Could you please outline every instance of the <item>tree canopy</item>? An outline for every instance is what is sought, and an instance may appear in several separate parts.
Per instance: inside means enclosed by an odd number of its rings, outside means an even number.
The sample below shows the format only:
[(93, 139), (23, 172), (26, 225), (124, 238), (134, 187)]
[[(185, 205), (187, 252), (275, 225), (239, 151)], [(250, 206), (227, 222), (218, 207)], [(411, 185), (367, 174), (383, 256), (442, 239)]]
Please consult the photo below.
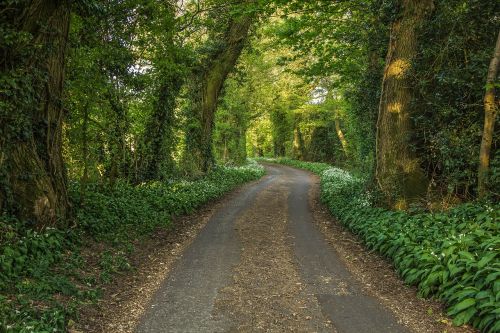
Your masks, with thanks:
[[(478, 185), (479, 152), (484, 116), (483, 100), (488, 66), (495, 47), (498, 5), (490, 1), (431, 1), (419, 8), (416, 3), (374, 0), (358, 1), (174, 1), (132, 0), (128, 1), (80, 1), (70, 7), (62, 4), (43, 10), (29, 2), (6, 2), (2, 15), (4, 61), (2, 65), (3, 104), (2, 141), (2, 210), (37, 220), (65, 220), (69, 202), (65, 197), (67, 177), (86, 183), (98, 181), (111, 183), (124, 178), (132, 183), (205, 173), (218, 163), (243, 163), (248, 156), (293, 156), (299, 159), (329, 161), (371, 174), (390, 205), (426, 200), (430, 202), (445, 198), (462, 201), (480, 196), (497, 196), (498, 178), (497, 130), (487, 130), (489, 147)], [(34, 181), (40, 193), (50, 191), (53, 195), (29, 196), (21, 190)], [(38, 147), (35, 151), (14, 151), (23, 145)], [(40, 140), (48, 141), (49, 147), (40, 147)], [(20, 182), (20, 169), (28, 175)], [(32, 10), (32, 22), (25, 17)], [(40, 24), (45, 18), (52, 26)]]

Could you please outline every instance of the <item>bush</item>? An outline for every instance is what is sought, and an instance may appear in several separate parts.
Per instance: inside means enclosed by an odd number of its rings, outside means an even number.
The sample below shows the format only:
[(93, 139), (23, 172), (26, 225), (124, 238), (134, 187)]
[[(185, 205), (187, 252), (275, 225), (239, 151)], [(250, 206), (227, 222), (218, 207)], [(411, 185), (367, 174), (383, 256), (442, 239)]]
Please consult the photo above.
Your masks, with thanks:
[[(264, 168), (254, 163), (241, 167), (219, 167), (205, 177), (193, 181), (179, 180), (167, 183), (155, 182), (135, 186), (122, 182), (112, 187), (103, 187), (95, 184), (87, 187), (83, 202), (79, 202), (80, 190), (78, 184), (72, 184), (70, 190), (76, 212), (76, 227), (66, 230), (48, 228), (42, 231), (35, 231), (27, 224), (7, 216), (0, 216), (0, 332), (65, 332), (69, 316), (73, 318), (80, 303), (94, 301), (99, 294), (99, 284), (108, 283), (113, 273), (130, 268), (125, 255), (134, 239), (150, 234), (159, 227), (166, 227), (170, 225), (172, 215), (189, 213), (201, 205), (217, 198), (241, 184), (261, 177), (264, 173)], [(96, 254), (99, 259), (95, 277), (81, 276), (82, 270), (87, 264), (79, 253), (89, 239), (105, 243), (101, 253)]]
[(340, 169), (322, 164), (279, 159), (274, 161), (309, 170), (321, 176), (322, 201), (327, 205), (334, 216), (363, 240), (367, 247), (377, 251), (393, 261), (398, 272), (406, 283), (417, 286), (421, 296), (426, 297), (434, 296), (444, 301), (448, 307), (448, 315), (454, 318), (454, 325), (469, 323), (485, 332), (500, 332), (500, 204), (469, 203), (458, 206), (446, 212), (410, 214), (406, 212), (394, 211), (373, 207), (370, 194), (365, 189), (365, 180)]

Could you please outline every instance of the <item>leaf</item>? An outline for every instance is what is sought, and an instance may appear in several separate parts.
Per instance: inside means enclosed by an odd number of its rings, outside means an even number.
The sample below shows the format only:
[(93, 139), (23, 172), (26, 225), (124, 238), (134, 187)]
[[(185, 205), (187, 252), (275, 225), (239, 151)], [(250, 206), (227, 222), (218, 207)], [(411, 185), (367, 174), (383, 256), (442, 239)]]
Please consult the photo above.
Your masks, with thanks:
[(489, 297), (493, 295), (492, 294), (491, 291), (487, 290), (483, 290), (483, 291), (478, 292), (475, 297), (476, 299), (477, 300), (484, 299)]
[(476, 294), (478, 291), (478, 289), (473, 287), (468, 287), (454, 294), (450, 297), (450, 301), (456, 301), (460, 302), (461, 301), (465, 298)]
[(500, 332), (500, 321), (496, 321), (496, 322), (493, 326), (488, 332), (492, 332), (492, 333), (496, 332)]
[(467, 323), (473, 317), (476, 312), (476, 309), (471, 307), (466, 310), (461, 312), (457, 315), (455, 317), (453, 321), (453, 324), (457, 326), (460, 326)]
[(496, 257), (496, 253), (490, 253), (482, 258), (478, 263), (478, 268), (480, 268), (480, 269), (484, 267), (492, 260)]
[(461, 257), (469, 260), (473, 260), (475, 259), (474, 257), (470, 252), (466, 251), (460, 251), (458, 252)]
[(493, 272), (495, 273), (490, 273), (487, 277), (485, 281), (486, 285), (487, 284), (491, 282), (494, 281), (500, 277), (500, 272)]
[(476, 300), (473, 298), (467, 298), (454, 306), (448, 311), (448, 315), (452, 316), (466, 309), (475, 305), (476, 304)]

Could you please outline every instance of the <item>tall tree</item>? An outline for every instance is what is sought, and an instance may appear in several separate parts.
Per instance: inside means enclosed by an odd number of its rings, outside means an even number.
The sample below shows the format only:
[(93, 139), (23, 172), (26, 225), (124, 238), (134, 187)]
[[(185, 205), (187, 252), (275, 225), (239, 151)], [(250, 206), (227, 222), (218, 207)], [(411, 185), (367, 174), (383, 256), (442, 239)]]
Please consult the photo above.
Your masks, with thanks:
[(478, 193), (480, 197), (484, 197), (487, 192), (487, 184), (490, 160), (490, 152), (493, 139), (494, 127), (499, 106), (495, 96), (495, 84), (498, 76), (498, 72), (500, 65), (500, 31), (499, 33), (496, 42), (494, 53), (489, 66), (486, 84), (486, 90), (484, 98), (484, 126), (480, 151), (478, 175)]
[(195, 83), (192, 87), (192, 102), (190, 113), (195, 119), (195, 123), (188, 128), (186, 138), (186, 154), (193, 163), (195, 169), (205, 172), (211, 169), (214, 163), (214, 158), (212, 150), (212, 135), (214, 123), (214, 118), (220, 92), (229, 73), (233, 70), (247, 40), (250, 28), (257, 12), (253, 7), (255, 0), (245, 0), (235, 4), (236, 13), (230, 18), (225, 32), (212, 54), (208, 57), (208, 64), (203, 64), (195, 70)]
[(175, 150), (176, 140), (174, 131), (177, 120), (175, 114), (176, 100), (184, 82), (185, 73), (186, 55), (182, 53), (182, 49), (177, 45), (176, 34), (178, 29), (174, 2), (164, 2), (160, 8), (156, 8), (157, 23), (154, 22), (148, 27), (157, 37), (152, 63), (154, 68), (155, 93), (151, 113), (146, 121), (145, 128), (140, 139), (138, 180), (143, 181), (148, 180), (159, 179), (174, 171), (175, 165), (173, 154)]
[(173, 130), (175, 123), (175, 100), (180, 90), (183, 81), (181, 76), (176, 73), (166, 73), (162, 80), (157, 92), (157, 99), (153, 105), (153, 111), (146, 125), (142, 139), (142, 145), (139, 170), (139, 177), (140, 181), (157, 179), (161, 178), (161, 167), (164, 163), (169, 172), (173, 172), (174, 164), (172, 154), (175, 147), (174, 144), (175, 140)]
[(70, 2), (66, 0), (45, 1), (41, 0), (25, 1), (9, 1), (0, 4), (0, 19), (5, 42), (0, 47), (2, 54), (0, 61), (0, 105), (0, 179), (0, 211), (14, 214), (20, 218), (31, 221), (39, 227), (54, 225), (58, 220), (67, 216), (69, 207), (66, 189), (66, 177), (62, 154), (62, 128), (64, 113), (61, 99), (64, 81), (65, 61), (70, 18)]
[(118, 178), (122, 178), (128, 170), (129, 165), (127, 160), (128, 154), (126, 135), (127, 135), (129, 125), (128, 114), (128, 107), (120, 97), (119, 94), (120, 89), (111, 85), (108, 95), (108, 102), (113, 115), (113, 124), (112, 131), (109, 132), (109, 148), (110, 162), (108, 166), (107, 174), (112, 185)]
[(427, 186), (427, 179), (420, 166), (419, 160), (411, 146), (411, 134), (410, 113), (412, 94), (408, 75), (417, 52), (418, 34), (418, 29), (425, 20), (427, 15), (433, 8), (433, 0), (402, 0), (401, 15), (392, 24), (391, 31), (384, 72), (377, 124), (376, 159), (376, 178), (380, 188), (384, 192), (389, 204), (401, 208), (405, 208), (409, 200), (413, 200), (424, 194)]

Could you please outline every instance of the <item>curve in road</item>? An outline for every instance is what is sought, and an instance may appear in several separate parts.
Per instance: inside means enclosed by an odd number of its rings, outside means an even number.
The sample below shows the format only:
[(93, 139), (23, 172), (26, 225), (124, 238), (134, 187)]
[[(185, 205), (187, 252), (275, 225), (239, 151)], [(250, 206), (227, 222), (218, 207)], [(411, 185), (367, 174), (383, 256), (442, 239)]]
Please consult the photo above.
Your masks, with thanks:
[(408, 332), (376, 298), (364, 293), (362, 287), (348, 270), (337, 253), (328, 243), (313, 223), (313, 216), (309, 203), (311, 177), (307, 172), (283, 166), (266, 165), (268, 175), (259, 182), (247, 188), (216, 213), (176, 264), (171, 273), (154, 296), (149, 307), (137, 327), (138, 333), (181, 332), (243, 332), (264, 331), (329, 332), (349, 333), (364, 332)]

